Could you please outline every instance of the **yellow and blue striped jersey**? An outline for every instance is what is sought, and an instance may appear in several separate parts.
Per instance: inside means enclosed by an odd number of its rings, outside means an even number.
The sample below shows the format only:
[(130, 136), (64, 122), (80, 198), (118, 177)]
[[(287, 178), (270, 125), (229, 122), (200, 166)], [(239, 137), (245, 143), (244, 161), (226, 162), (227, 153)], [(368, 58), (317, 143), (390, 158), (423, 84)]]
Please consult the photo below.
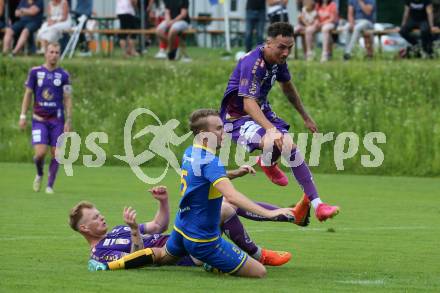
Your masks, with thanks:
[(179, 204), (179, 209), (176, 216), (174, 229), (187, 239), (196, 242), (208, 242), (217, 239), (221, 234), (219, 226), (220, 222), (220, 215), (222, 200), (222, 195), (214, 186), (222, 180), (227, 179), (225, 168), (219, 159), (212, 150), (200, 145), (194, 145), (186, 149), (183, 157), (181, 169), (182, 169), (180, 192), (182, 197)]

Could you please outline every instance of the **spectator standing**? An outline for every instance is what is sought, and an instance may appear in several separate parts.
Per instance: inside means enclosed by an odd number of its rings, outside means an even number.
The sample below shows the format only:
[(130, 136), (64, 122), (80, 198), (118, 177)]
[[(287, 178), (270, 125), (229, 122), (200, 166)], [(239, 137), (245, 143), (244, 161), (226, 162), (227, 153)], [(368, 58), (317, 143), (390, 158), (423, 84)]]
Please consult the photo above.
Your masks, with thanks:
[(417, 39), (411, 35), (412, 29), (419, 28), (421, 32), (422, 46), (423, 50), (429, 57), (433, 57), (432, 38), (431, 30), (436, 29), (434, 25), (433, 8), (431, 0), (406, 0), (405, 3), (404, 12), (402, 22), (402, 26), (400, 32), (401, 36), (411, 45), (406, 51), (412, 50), (417, 43)]
[[(349, 0), (348, 5), (348, 21), (344, 29), (346, 31), (347, 37), (344, 54), (343, 56), (344, 60), (349, 60), (351, 57), (352, 51), (354, 47), (358, 42), (361, 35), (365, 33), (366, 31), (374, 28), (374, 23), (376, 19), (376, 0)], [(370, 50), (367, 54), (367, 56), (372, 57), (372, 46), (369, 46)], [(373, 36), (367, 36), (371, 38)], [(372, 43), (372, 39), (371, 41), (368, 43)]]
[(5, 5), (4, 0), (0, 0), (0, 29), (3, 29), (5, 26), (5, 20), (4, 22), (5, 16)]
[[(116, 14), (119, 20), (121, 29), (139, 29), (140, 25), (139, 20), (136, 16), (136, 12), (137, 0), (116, 0)], [(139, 56), (135, 49), (135, 43), (136, 35), (130, 34), (119, 34), (119, 42), (120, 46), (124, 53), (124, 56), (128, 57), (133, 56)]]
[(246, 21), (245, 42), (245, 46), (247, 52), (251, 51), (253, 47), (252, 38), (253, 40), (253, 31), (256, 30), (256, 38), (257, 44), (262, 44), (264, 40), (263, 39), (263, 35), (265, 26), (266, 18), (266, 5), (265, 0), (248, 0), (246, 7)]
[(11, 25), (13, 26), (7, 28), (5, 34), (3, 41), (3, 54), (7, 54), (12, 47), (14, 38), (15, 36), (19, 36), (18, 40), (15, 47), (12, 52), (12, 55), (14, 55), (21, 51), (24, 46), (30, 35), (37, 31), (40, 27), (42, 23), (43, 17), (44, 5), (43, 0), (21, 0), (14, 14), (20, 19)]
[(48, 4), (47, 16), (47, 20), (48, 21), (44, 22), (37, 35), (37, 40), (41, 41), (42, 47), (42, 52), (44, 53), (47, 47), (48, 43), (57, 42), (62, 36), (63, 31), (68, 30), (71, 26), (71, 20), (69, 14), (69, 9), (68, 4), (66, 0), (51, 0)]
[(267, 13), (270, 23), (271, 24), (275, 22), (289, 22), (288, 12), (287, 8), (288, 2), (288, 0), (267, 0)]
[[(85, 15), (89, 20), (92, 16), (93, 12), (93, 0), (77, 0), (76, 6), (74, 11), (74, 15), (77, 21), (78, 22), (79, 22), (79, 18), (83, 15)], [(90, 55), (90, 54), (86, 38), (84, 33), (81, 33), (79, 37), (79, 46), (80, 50), (83, 55)], [(85, 28), (87, 24), (87, 20), (84, 24)]]

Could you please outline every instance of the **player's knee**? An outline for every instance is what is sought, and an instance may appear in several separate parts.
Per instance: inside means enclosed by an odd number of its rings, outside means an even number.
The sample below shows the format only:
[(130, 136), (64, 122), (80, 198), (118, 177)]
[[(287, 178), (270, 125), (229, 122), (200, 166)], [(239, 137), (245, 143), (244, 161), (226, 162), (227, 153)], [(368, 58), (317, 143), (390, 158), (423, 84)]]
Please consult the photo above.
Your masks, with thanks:
[(223, 202), (221, 208), (221, 217), (223, 221), (229, 218), (234, 214), (236, 213), (235, 209), (232, 206), (232, 205), (226, 202)]

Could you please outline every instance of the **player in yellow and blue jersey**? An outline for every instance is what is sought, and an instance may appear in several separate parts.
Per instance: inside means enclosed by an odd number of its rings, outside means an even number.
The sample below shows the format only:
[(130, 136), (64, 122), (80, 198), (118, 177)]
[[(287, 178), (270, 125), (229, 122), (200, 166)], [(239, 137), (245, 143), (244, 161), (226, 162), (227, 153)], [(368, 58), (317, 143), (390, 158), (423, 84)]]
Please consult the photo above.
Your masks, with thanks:
[(190, 128), (195, 136), (193, 145), (185, 151), (182, 164), (181, 191), (182, 197), (176, 217), (174, 228), (166, 244), (166, 253), (172, 257), (178, 257), (189, 254), (195, 258), (205, 263), (205, 266), (223, 273), (233, 274), (249, 277), (264, 277), (266, 273), (264, 266), (237, 247), (221, 238), (220, 221), (220, 213), (223, 196), (230, 203), (240, 208), (266, 218), (273, 218), (279, 216), (292, 217), (292, 210), (288, 208), (283, 208), (271, 210), (266, 209), (252, 201), (235, 189), (228, 178), (225, 168), (216, 155), (216, 151), (220, 146), (224, 135), (223, 124), (217, 111), (209, 109), (201, 109), (192, 113), (190, 120)]

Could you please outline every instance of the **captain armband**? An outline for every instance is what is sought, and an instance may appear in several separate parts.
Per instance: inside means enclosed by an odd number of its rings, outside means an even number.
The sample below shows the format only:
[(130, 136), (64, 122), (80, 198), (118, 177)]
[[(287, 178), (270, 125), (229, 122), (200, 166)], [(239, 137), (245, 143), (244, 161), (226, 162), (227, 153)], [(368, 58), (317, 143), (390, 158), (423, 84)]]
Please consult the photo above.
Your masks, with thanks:
[(72, 87), (69, 83), (68, 85), (64, 85), (63, 88), (63, 93), (69, 95), (71, 95), (73, 90), (72, 91)]

